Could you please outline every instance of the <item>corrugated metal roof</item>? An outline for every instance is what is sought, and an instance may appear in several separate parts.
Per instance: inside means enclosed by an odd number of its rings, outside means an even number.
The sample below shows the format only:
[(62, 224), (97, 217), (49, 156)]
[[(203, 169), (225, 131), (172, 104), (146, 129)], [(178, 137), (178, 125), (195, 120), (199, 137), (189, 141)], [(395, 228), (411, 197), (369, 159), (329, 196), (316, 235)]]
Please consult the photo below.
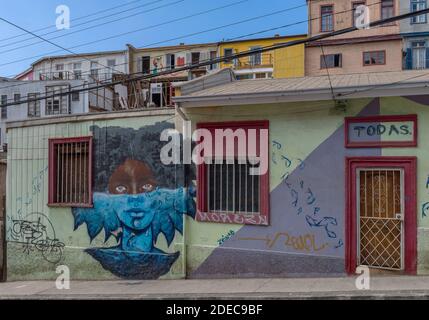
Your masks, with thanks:
[(178, 97), (178, 100), (184, 101), (187, 97), (194, 98), (201, 97), (228, 96), (263, 93), (265, 94), (274, 93), (283, 93), (300, 91), (302, 93), (319, 90), (330, 90), (330, 81), (337, 94), (341, 89), (365, 87), (372, 87), (385, 86), (397, 84), (402, 84), (425, 83), (429, 82), (429, 70), (410, 71), (390, 72), (340, 75), (331, 75), (329, 80), (329, 76), (304, 77), (298, 78), (276, 79), (234, 80), (228, 83), (222, 84), (191, 93), (189, 95)]

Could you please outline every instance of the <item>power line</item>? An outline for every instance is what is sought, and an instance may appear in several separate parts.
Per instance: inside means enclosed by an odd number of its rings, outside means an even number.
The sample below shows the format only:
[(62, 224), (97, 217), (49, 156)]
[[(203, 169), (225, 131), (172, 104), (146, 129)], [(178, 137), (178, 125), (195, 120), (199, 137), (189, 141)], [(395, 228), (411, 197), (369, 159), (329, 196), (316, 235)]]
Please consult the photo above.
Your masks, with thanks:
[[(55, 43), (36, 34), (12, 22), (2, 17), (0, 17), (0, 20), (4, 22), (30, 34), (52, 45), (70, 53), (75, 55), (76, 53), (69, 49)], [(94, 62), (107, 68), (117, 71), (118, 70), (113, 69), (95, 61), (89, 60), (91, 59), (85, 59), (91, 62)]]
[[(143, 0), (136, 0), (128, 2), (127, 2), (117, 6), (112, 7), (83, 16), (69, 20), (72, 22), (84, 19), (85, 18), (95, 15), (109, 11), (119, 8), (123, 8), (125, 6), (142, 1)], [(24, 33), (6, 38), (0, 39), (0, 43), (1, 42), (12, 39), (22, 36), (27, 35), (27, 33)], [(30, 30), (33, 32), (37, 32), (49, 29), (57, 26), (55, 25), (52, 25), (44, 27), (34, 30)]]
[[(81, 89), (63, 92), (33, 99), (28, 99), (25, 101), (21, 101), (17, 103), (8, 103), (1, 106), (4, 107), (52, 98), (58, 96), (69, 95), (69, 94), (93, 90), (113, 85), (122, 84), (135, 81), (147, 80), (164, 75), (172, 74), (183, 71), (190, 70), (226, 61), (256, 54), (285, 48), (317, 41), (332, 37), (349, 33), (358, 30), (358, 28), (354, 26), (352, 27), (346, 28), (328, 33), (322, 34), (301, 40), (294, 40), (286, 43), (278, 44), (245, 51), (229, 56), (224, 56), (188, 66), (183, 67), (170, 71), (164, 71), (154, 75), (145, 75), (136, 77), (132, 77), (119, 81), (115, 81), (108, 84), (104, 84)], [(387, 18), (375, 21), (370, 23), (368, 27), (376, 27), (385, 24), (394, 22), (412, 17), (429, 13), (429, 8), (425, 9)]]
[[(74, 31), (61, 35), (49, 38), (49, 40), (52, 40), (65, 37), (85, 31), (96, 28), (101, 27), (105, 25), (124, 20), (139, 15), (146, 13), (152, 12), (156, 10), (186, 1), (187, 0), (180, 0), (167, 4), (152, 8), (122, 17), (105, 22), (101, 23), (78, 30)], [(145, 7), (155, 3), (164, 1), (166, 0), (158, 0), (133, 8), (129, 9), (103, 17), (90, 20), (86, 22), (80, 24), (74, 25), (74, 28), (108, 17), (113, 16), (136, 9), (136, 8)], [(0, 51), (0, 54), (6, 53), (33, 46), (45, 42), (43, 41), (38, 41), (32, 43), (23, 45), (6, 50)], [(14, 42), (4, 45), (0, 45), (0, 48), (2, 48), (33, 39), (34, 38), (30, 38), (23, 40)], [(64, 30), (56, 30), (46, 33), (39, 35), (44, 36), (54, 33), (58, 33)]]
[[(69, 48), (69, 49), (73, 49), (109, 40), (127, 35), (134, 33), (143, 31), (157, 27), (191, 18), (202, 15), (212, 12), (230, 7), (249, 1), (250, 0), (241, 0), (236, 2), (207, 10), (201, 11), (194, 14), (189, 15), (171, 20), (161, 23), (150, 26), (137, 29), (118, 34), (101, 39), (80, 44)], [(43, 54), (24, 58), (0, 64), (0, 67), (24, 61), (31, 59), (44, 57), (44, 56), (57, 53), (64, 50), (55, 50), (57, 51), (48, 52)]]

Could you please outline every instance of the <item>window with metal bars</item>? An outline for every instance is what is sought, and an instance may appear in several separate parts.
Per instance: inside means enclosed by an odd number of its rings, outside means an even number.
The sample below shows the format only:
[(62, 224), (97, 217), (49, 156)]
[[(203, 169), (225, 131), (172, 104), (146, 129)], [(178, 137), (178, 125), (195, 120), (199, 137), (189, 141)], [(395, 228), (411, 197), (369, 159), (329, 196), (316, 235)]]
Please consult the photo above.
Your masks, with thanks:
[[(234, 142), (235, 156), (217, 155), (214, 140), (211, 156), (201, 155), (206, 160), (198, 166), (197, 186), (198, 190), (197, 200), (199, 213), (196, 219), (200, 221), (230, 223), (238, 223), (260, 225), (268, 225), (269, 216), (269, 170), (262, 175), (252, 175), (260, 165), (252, 155), (238, 155), (239, 139)], [(216, 139), (216, 133), (219, 129), (236, 131), (237, 130), (244, 130), (248, 140), (250, 130), (256, 130), (257, 148), (256, 157), (268, 159), (268, 147), (263, 155), (261, 144), (268, 144), (268, 138), (262, 138), (261, 130), (269, 130), (269, 121), (246, 121), (242, 122), (208, 123), (198, 124), (198, 129), (205, 129), (211, 132), (212, 139)], [(228, 144), (227, 140), (223, 140), (224, 152)], [(249, 139), (246, 148), (249, 153)]]
[(92, 137), (80, 137), (76, 138), (49, 139), (49, 206), (92, 207), (92, 185), (91, 181), (92, 177)]
[(70, 86), (66, 85), (62, 86), (46, 86), (46, 108), (45, 113), (46, 115), (69, 114), (69, 95), (63, 95), (62, 93), (69, 91), (70, 87)]
[(229, 161), (223, 160), (213, 164), (207, 165), (207, 199), (209, 212), (221, 212), (239, 214), (260, 214), (260, 176), (256, 175), (250, 175), (249, 173), (252, 166), (248, 161), (244, 163), (235, 159)]

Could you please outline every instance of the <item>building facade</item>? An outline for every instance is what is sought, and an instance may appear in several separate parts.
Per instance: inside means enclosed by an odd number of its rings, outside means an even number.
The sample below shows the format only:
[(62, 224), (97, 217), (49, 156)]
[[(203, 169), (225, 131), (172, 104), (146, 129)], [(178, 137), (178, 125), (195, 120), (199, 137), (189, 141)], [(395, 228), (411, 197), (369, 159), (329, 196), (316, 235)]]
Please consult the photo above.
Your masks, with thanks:
[[(83, 80), (63, 80), (29, 81), (10, 80), (8, 81), (0, 81), (1, 133), (0, 139), (2, 148), (6, 152), (5, 144), (8, 142), (6, 128), (6, 123), (10, 121), (22, 121), (37, 118), (51, 117), (60, 115), (81, 114), (97, 111), (109, 111), (113, 110), (114, 92), (107, 89), (92, 90), (66, 95), (51, 97), (52, 95), (67, 91), (88, 88), (89, 84)], [(23, 100), (21, 104), (2, 107), (8, 103), (18, 103)], [(36, 101), (31, 101), (31, 99), (40, 98), (45, 96), (49, 98)]]
[[(303, 77), (305, 73), (304, 70), (304, 54), (305, 45), (298, 45), (292, 47), (260, 53), (250, 56), (223, 62), (220, 64), (220, 68), (232, 68), (238, 79), (285, 78), (296, 77)], [(238, 53), (270, 46), (296, 40), (306, 39), (306, 35), (284, 36), (278, 35), (274, 37), (255, 39), (242, 40), (219, 42), (219, 56), (227, 57)]]
[[(306, 75), (311, 76), (331, 74), (342, 74), (365, 73), (392, 71), (400, 71), (403, 67), (403, 53), (399, 22), (374, 28), (357, 30), (353, 32), (310, 43), (306, 45), (305, 59)], [(359, 15), (357, 8), (361, 5), (366, 5), (369, 10), (370, 22), (391, 17), (400, 14), (399, 0), (390, 0), (346, 1), (342, 0), (332, 1), (308, 0), (309, 36), (314, 36), (355, 26), (356, 20)]]
[[(403, 20), (400, 23), (400, 32), (404, 39), (403, 44), (404, 68), (405, 70), (418, 69), (424, 69), (429, 68), (429, 46), (428, 42), (429, 38), (429, 26), (426, 14), (412, 18)], [(408, 1), (400, 1), (400, 13), (403, 14), (414, 11), (426, 9), (427, 7), (427, 0), (412, 0)]]
[[(328, 78), (319, 76), (296, 79), (235, 80), (233, 71), (227, 69), (191, 81), (178, 88), (177, 113), (169, 108), (75, 116), (8, 123), (9, 139), (6, 217), (7, 280), (55, 279), (57, 265), (69, 266), (71, 279), (141, 279), (342, 276), (353, 274), (359, 264), (395, 274), (427, 274), (429, 270), (427, 174), (428, 132), (423, 124), (428, 116), (426, 86), (428, 76), (415, 71), (373, 75), (369, 80), (356, 75), (332, 76), (332, 80), (344, 84), (337, 89), (350, 98), (341, 105), (332, 101)], [(193, 136), (196, 147), (217, 130), (239, 130), (256, 138), (252, 153), (228, 159), (212, 145), (195, 153), (198, 159), (212, 160), (185, 166), (180, 145), (194, 134), (192, 129), (203, 129)], [(241, 140), (238, 134), (234, 151), (252, 145), (252, 140)], [(260, 167), (257, 174), (251, 174), (250, 168)], [(406, 80), (420, 75), (418, 82)], [(393, 79), (398, 85), (386, 87)], [(226, 146), (227, 140), (221, 139), (221, 145)], [(174, 149), (181, 154), (170, 154)]]

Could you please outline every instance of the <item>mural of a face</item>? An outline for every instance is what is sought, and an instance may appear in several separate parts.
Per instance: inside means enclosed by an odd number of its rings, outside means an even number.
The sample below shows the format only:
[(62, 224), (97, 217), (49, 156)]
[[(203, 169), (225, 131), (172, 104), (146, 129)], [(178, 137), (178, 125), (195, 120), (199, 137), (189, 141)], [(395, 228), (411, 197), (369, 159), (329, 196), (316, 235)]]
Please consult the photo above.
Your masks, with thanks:
[(138, 194), (153, 191), (157, 185), (157, 182), (151, 170), (147, 164), (139, 161), (128, 159), (114, 171), (109, 180), (108, 189), (110, 194)]
[(113, 234), (118, 241), (118, 246), (110, 248), (89, 248), (84, 250), (95, 258), (106, 269), (120, 277), (134, 279), (154, 279), (168, 272), (179, 256), (179, 252), (166, 253), (155, 247), (159, 234), (162, 233), (166, 239), (169, 246), (172, 242), (176, 232), (183, 233), (183, 215), (195, 216), (194, 188), (188, 189), (182, 188), (172, 189), (160, 188), (153, 172), (148, 164), (138, 160), (126, 159), (122, 164), (118, 165), (109, 178), (107, 189), (108, 193), (95, 192), (93, 196), (94, 208), (74, 208), (73, 213), (75, 220), (75, 229), (85, 222), (91, 239), (95, 238), (104, 228), (107, 241)]

